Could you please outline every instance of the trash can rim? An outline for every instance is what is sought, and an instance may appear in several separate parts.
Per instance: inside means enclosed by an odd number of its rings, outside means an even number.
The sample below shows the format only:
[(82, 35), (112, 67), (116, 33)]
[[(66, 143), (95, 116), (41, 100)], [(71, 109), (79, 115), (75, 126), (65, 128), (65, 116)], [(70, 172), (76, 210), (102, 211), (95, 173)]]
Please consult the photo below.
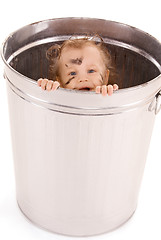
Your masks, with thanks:
[[(56, 18), (46, 19), (28, 24), (14, 31), (8, 35), (1, 45), (0, 52), (1, 57), (6, 67), (7, 67), (13, 72), (19, 76), (24, 78), (22, 79), (34, 85), (38, 84), (37, 83), (36, 80), (34, 80), (24, 75), (17, 71), (13, 68), (12, 67), (5, 58), (4, 55), (4, 48), (7, 41), (13, 34), (19, 31), (20, 31), (26, 27), (34, 25), (41, 23), (52, 21), (67, 20), (94, 20), (108, 22), (122, 26), (131, 28), (144, 34), (147, 35), (157, 42), (161, 45), (161, 42), (153, 36), (146, 32), (140, 29), (130, 25), (123, 23), (106, 19), (99, 18), (81, 17), (65, 17), (61, 18)], [(156, 77), (152, 79), (145, 83), (130, 87), (126, 88), (118, 89), (114, 94), (122, 93), (132, 91), (134, 91), (150, 85), (151, 84), (159, 78), (161, 77), (161, 72), (160, 73), (157, 77)], [(60, 86), (59, 90), (62, 91), (67, 91), (71, 93), (80, 92), (79, 90), (75, 90), (62, 88)], [(87, 95), (95, 94), (94, 90), (90, 92), (86, 91), (81, 91), (81, 94), (89, 94)], [(160, 65), (157, 61), (157, 60), (154, 59), (158, 65), (155, 66), (161, 71), (161, 66)], [(160, 66), (160, 70), (159, 67), (159, 65)]]

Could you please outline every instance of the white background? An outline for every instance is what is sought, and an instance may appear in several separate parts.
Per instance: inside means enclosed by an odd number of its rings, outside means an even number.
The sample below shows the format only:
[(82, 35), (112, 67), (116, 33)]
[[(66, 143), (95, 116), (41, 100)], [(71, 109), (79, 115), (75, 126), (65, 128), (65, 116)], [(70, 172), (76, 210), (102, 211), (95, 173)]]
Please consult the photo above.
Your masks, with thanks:
[[(139, 28), (149, 33), (161, 41), (161, 9), (160, 0), (149, 1), (145, 0), (125, 1), (109, 0), (95, 0), (91, 1), (85, 0), (64, 0), (53, 1), (47, 0), (43, 1), (31, 0), (26, 1), (20, 0), (2, 0), (0, 4), (0, 43), (12, 32), (25, 25), (41, 20), (59, 17), (90, 17), (108, 19), (128, 24)], [(13, 164), (8, 111), (7, 98), (5, 81), (3, 78), (3, 63), (0, 59), (0, 239), (7, 240), (14, 238), (18, 240), (21, 239), (40, 240), (71, 239), (71, 237), (67, 237), (55, 234), (49, 233), (36, 227), (27, 221), (21, 213), (17, 206), (15, 192), (14, 168)], [(161, 150), (161, 112), (156, 117), (154, 128), (149, 151), (145, 170), (140, 192), (137, 210), (130, 221), (120, 228), (113, 232), (92, 238), (96, 240), (102, 240), (106, 239), (111, 240), (156, 239), (161, 239)]]

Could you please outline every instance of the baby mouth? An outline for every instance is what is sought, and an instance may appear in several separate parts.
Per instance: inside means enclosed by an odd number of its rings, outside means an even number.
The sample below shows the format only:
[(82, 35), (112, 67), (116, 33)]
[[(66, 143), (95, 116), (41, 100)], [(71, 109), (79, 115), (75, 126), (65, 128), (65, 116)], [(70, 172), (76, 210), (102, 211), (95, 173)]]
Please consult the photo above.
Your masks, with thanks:
[(78, 90), (85, 91), (90, 91), (90, 88), (88, 87), (83, 87), (85, 88), (81, 88)]

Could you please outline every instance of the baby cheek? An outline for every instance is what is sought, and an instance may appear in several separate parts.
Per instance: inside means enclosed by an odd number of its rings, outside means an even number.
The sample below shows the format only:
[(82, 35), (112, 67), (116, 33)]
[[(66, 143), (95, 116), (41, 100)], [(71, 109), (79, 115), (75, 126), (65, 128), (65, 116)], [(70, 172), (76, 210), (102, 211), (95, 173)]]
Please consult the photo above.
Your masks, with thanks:
[(91, 82), (92, 81), (95, 86), (96, 86), (100, 85), (98, 86), (102, 85), (102, 78), (100, 74), (96, 73), (97, 74), (93, 74), (90, 78)]
[(64, 88), (70, 89), (74, 89), (75, 85), (73, 82), (70, 83), (64, 86)]

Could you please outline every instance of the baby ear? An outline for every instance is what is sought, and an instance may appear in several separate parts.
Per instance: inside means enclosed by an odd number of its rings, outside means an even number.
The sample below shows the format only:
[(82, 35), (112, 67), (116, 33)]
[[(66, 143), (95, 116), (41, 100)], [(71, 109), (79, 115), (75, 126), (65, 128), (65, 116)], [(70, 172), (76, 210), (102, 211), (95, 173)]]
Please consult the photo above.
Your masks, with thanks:
[(46, 58), (51, 61), (54, 61), (57, 57), (58, 59), (58, 57), (60, 53), (60, 47), (61, 49), (60, 45), (56, 44), (52, 46), (47, 50), (46, 54)]
[(103, 84), (107, 85), (108, 83), (110, 72), (109, 68), (108, 70), (107, 68), (105, 72), (104, 83)]

